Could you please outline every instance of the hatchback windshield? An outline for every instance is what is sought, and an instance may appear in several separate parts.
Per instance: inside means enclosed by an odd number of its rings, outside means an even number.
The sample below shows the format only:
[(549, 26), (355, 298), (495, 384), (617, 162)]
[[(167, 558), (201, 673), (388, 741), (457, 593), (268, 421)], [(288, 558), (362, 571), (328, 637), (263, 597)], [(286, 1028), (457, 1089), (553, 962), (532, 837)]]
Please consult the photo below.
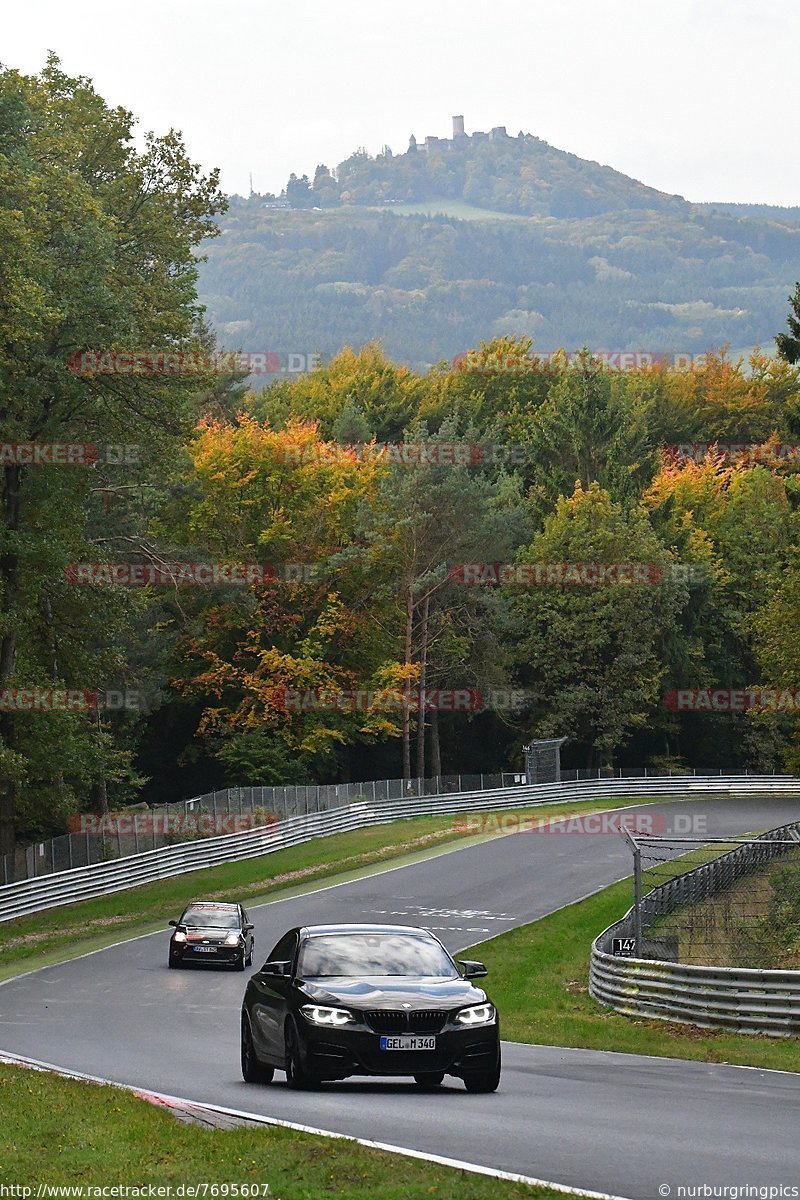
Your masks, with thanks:
[(181, 923), (188, 927), (194, 928), (209, 927), (233, 930), (239, 928), (239, 917), (236, 911), (221, 909), (212, 909), (194, 909), (185, 913)]
[(304, 977), (318, 977), (400, 976), (432, 978), (455, 978), (458, 974), (452, 961), (440, 945), (432, 939), (400, 934), (332, 934), (312, 937), (304, 941), (297, 973)]

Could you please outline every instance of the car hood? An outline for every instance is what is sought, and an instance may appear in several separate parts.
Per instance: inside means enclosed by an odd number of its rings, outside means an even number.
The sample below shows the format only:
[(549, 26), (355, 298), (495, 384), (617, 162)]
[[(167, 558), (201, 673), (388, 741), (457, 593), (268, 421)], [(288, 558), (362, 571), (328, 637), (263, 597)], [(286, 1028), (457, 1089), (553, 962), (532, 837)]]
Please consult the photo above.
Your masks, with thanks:
[(324, 979), (303, 981), (302, 990), (316, 1003), (345, 1002), (360, 1008), (392, 1010), (406, 1003), (416, 1008), (441, 1008), (445, 1010), (467, 1005), (483, 1003), (487, 998), (485, 992), (465, 979), (448, 979), (444, 980), (404, 978), (400, 979), (331, 977)]

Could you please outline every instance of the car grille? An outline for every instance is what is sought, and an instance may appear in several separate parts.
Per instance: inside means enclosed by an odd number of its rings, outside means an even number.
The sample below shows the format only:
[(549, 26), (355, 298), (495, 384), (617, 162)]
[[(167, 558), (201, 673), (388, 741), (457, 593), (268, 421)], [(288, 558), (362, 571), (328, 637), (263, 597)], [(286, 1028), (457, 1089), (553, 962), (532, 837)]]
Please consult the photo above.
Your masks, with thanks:
[(411, 1033), (428, 1033), (435, 1034), (441, 1032), (448, 1014), (440, 1010), (416, 1010), (410, 1011), (378, 1010), (366, 1012), (365, 1016), (368, 1024), (375, 1032), (396, 1034)]

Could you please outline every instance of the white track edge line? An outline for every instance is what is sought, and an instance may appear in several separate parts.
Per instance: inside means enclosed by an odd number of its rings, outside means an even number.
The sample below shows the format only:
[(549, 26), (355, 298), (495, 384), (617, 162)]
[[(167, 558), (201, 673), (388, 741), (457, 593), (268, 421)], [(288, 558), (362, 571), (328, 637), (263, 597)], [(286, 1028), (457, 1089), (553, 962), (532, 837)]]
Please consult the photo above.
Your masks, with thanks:
[(194, 1108), (247, 1119), (260, 1124), (283, 1127), (299, 1132), (354, 1142), (364, 1147), (437, 1164), (471, 1173), (553, 1190), (562, 1194), (585, 1197), (589, 1200), (629, 1200), (613, 1194), (571, 1187), (566, 1185), (399, 1146), (318, 1128), (300, 1123), (170, 1095), (80, 1072), (0, 1050), (0, 1062), (34, 1069), (81, 1081), (120, 1088), (132, 1092), (142, 1099), (150, 1097), (169, 1106), (179, 1104)]

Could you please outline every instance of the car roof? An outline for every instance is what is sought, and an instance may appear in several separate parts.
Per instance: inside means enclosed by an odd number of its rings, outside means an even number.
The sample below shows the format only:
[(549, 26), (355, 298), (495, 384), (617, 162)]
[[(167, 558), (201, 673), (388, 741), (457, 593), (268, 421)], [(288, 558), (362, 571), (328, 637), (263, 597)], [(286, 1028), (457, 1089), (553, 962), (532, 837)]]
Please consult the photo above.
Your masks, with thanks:
[(342, 935), (363, 933), (378, 934), (399, 934), (431, 938), (435, 936), (427, 929), (413, 926), (386, 924), (358, 923), (339, 923), (337, 924), (323, 924), (301, 927), (300, 932), (301, 936), (308, 937), (336, 934)]

